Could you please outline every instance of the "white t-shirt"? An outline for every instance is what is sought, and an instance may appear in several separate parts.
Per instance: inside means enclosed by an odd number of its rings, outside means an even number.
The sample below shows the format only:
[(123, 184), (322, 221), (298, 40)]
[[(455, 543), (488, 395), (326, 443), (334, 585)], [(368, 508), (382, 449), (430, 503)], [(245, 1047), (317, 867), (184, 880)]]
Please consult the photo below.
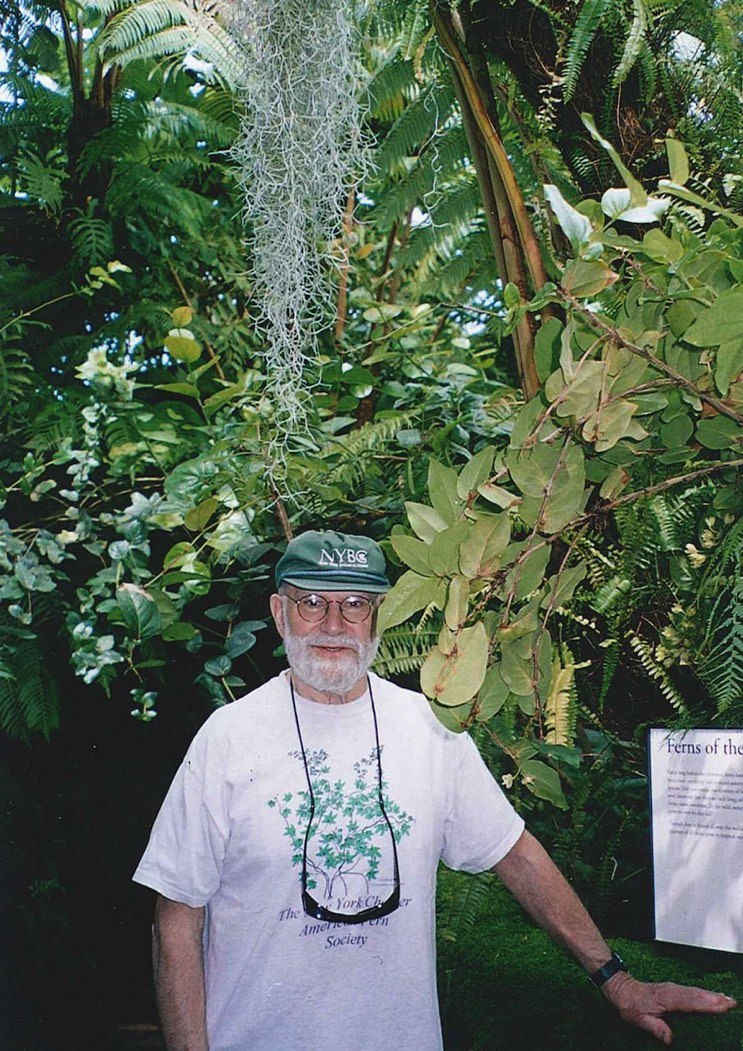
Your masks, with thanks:
[[(398, 845), (401, 906), (388, 916), (353, 925), (322, 922), (303, 913), (301, 898), (302, 847), (309, 817), (309, 795), (286, 672), (245, 697), (216, 711), (196, 735), (165, 799), (134, 879), (175, 901), (206, 908), (204, 951), (209, 1051), (349, 1051), (440, 1051), (442, 1045), (436, 993), (435, 948), (435, 879), (440, 858), (451, 868), (472, 872), (485, 871), (504, 858), (525, 828), (487, 769), (469, 736), (452, 734), (437, 721), (424, 697), (371, 675), (378, 721), (385, 808)], [(317, 808), (308, 847), (308, 873), (314, 898), (334, 911), (359, 911), (388, 898), (393, 886), (392, 838), (378, 806), (378, 769), (370, 695), (338, 707), (295, 698)]]

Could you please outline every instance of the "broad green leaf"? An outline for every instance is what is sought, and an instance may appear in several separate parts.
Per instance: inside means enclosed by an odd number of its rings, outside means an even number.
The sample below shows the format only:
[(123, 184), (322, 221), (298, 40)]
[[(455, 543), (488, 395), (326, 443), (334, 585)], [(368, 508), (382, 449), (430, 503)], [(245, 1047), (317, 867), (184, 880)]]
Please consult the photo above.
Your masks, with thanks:
[[(538, 524), (540, 531), (548, 533), (559, 532), (582, 510), (584, 499), (585, 467), (582, 449), (577, 445), (572, 445), (563, 451), (561, 447), (551, 450), (550, 458), (539, 452), (535, 458), (539, 466), (538, 478), (542, 486), (541, 491), (535, 493), (537, 477), (528, 483), (533, 493), (524, 497), (519, 509), (519, 514), (530, 528)], [(538, 446), (534, 450), (547, 450), (549, 446)], [(524, 463), (520, 463), (523, 478)]]
[(469, 581), (465, 576), (457, 575), (451, 579), (448, 589), (448, 595), (444, 613), (447, 627), (452, 631), (456, 631), (466, 619), (468, 610), (469, 590)]
[(538, 605), (532, 602), (519, 613), (517, 619), (504, 626), (498, 625), (496, 632), (498, 641), (511, 643), (522, 639), (533, 634), (538, 626)]
[(457, 472), (452, 468), (444, 466), (435, 459), (430, 460), (428, 474), (428, 490), (429, 498), (433, 507), (448, 524), (452, 524), (459, 516), (463, 507), (463, 501), (459, 498), (457, 488)]
[(466, 578), (489, 577), (499, 568), (500, 558), (510, 541), (510, 520), (507, 514), (480, 518), (471, 525), (459, 549), (459, 568)]
[(470, 493), (476, 491), (480, 485), (485, 483), (490, 476), (495, 452), (493, 446), (488, 446), (476, 453), (465, 466), (460, 473), (457, 482), (457, 494), (460, 499), (466, 501)]
[(182, 621), (178, 621), (162, 629), (162, 638), (167, 641), (186, 641), (192, 638), (197, 634), (197, 630), (193, 624)]
[(657, 262), (669, 264), (677, 263), (684, 253), (684, 249), (680, 242), (668, 237), (658, 229), (653, 229), (643, 236), (642, 249), (647, 256)]
[(648, 196), (644, 205), (633, 205), (630, 190), (625, 188), (613, 188), (608, 190), (603, 194), (601, 202), (602, 211), (610, 218), (636, 224), (646, 224), (658, 222), (669, 208), (669, 200)]
[(160, 384), (155, 385), (155, 389), (162, 390), (166, 392), (179, 394), (197, 399), (199, 398), (199, 391), (197, 387), (188, 383), (181, 383), (177, 382), (175, 383)]
[(522, 451), (510, 450), (507, 455), (507, 465), (514, 482), (524, 495), (541, 498), (547, 485), (551, 483), (554, 474), (557, 469), (563, 449), (563, 443), (534, 445)]
[(533, 549), (516, 565), (510, 570), (505, 583), (506, 592), (510, 593), (511, 589), (515, 587), (515, 598), (520, 601), (524, 599), (535, 591), (543, 584), (545, 571), (550, 555), (550, 548), (547, 543)]
[(122, 585), (117, 589), (116, 598), (125, 625), (129, 633), (136, 639), (146, 639), (158, 634), (161, 627), (161, 617), (156, 603), (152, 596), (144, 589), (136, 585), (128, 583)]
[(405, 508), (410, 525), (419, 538), (430, 545), (437, 534), (446, 529), (449, 523), (438, 511), (428, 505), (412, 502), (405, 502)]
[(504, 641), (501, 647), (501, 674), (510, 691), (518, 697), (528, 697), (533, 698), (534, 690), (533, 678), (534, 672), (534, 661), (530, 646), (523, 643), (530, 643), (531, 635), (512, 642)]
[(525, 786), (537, 797), (546, 800), (561, 809), (567, 809), (567, 803), (564, 796), (558, 772), (542, 761), (529, 759), (524, 761), (519, 765)]
[(445, 582), (436, 578), (424, 577), (410, 570), (402, 575), (382, 602), (378, 616), (378, 630), (380, 634), (388, 628), (403, 622), (415, 613), (432, 603), (436, 604), (439, 608), (443, 608), (446, 594)]
[(537, 331), (535, 339), (535, 360), (538, 377), (543, 384), (556, 368), (559, 360), (560, 344), (563, 326), (559, 319), (553, 317), (544, 322)]
[(215, 677), (220, 677), (228, 674), (231, 669), (232, 661), (230, 657), (226, 655), (221, 655), (205, 661), (204, 668), (207, 673)]
[(561, 228), (577, 253), (582, 247), (587, 244), (593, 231), (592, 225), (589, 218), (576, 210), (565, 200), (557, 187), (552, 184), (544, 184), (544, 190), (545, 196), (553, 211)]
[(490, 483), (486, 483), (478, 486), (478, 493), (485, 499), (499, 507), (506, 509), (519, 502), (519, 496), (510, 492), (504, 488)]
[(179, 542), (171, 547), (163, 558), (163, 567), (165, 570), (176, 568), (184, 564), (188, 559), (196, 554), (196, 550), (192, 544), (187, 542)]
[(433, 650), (422, 666), (420, 678), (422, 688), (426, 695), (441, 704), (448, 706), (460, 705), (474, 697), (480, 689), (486, 673), (489, 646), (484, 626), (481, 622), (471, 627), (462, 629), (459, 633), (456, 645), (447, 656), (437, 649)]
[(578, 299), (587, 298), (595, 296), (618, 280), (619, 275), (604, 263), (600, 261), (588, 261), (578, 260), (569, 262), (566, 266), (561, 279), (561, 285), (565, 291)]
[(433, 576), (432, 571), (428, 560), (429, 544), (415, 538), (401, 534), (393, 534), (390, 538), (390, 542), (393, 549), (404, 563), (417, 573), (426, 576)]
[(232, 658), (242, 655), (255, 645), (256, 637), (252, 629), (253, 622), (242, 622), (234, 625), (233, 629), (225, 642), (225, 648), (228, 655)]
[(682, 143), (677, 139), (668, 137), (665, 141), (666, 149), (669, 165), (669, 173), (672, 182), (679, 186), (684, 186), (689, 178), (690, 172), (688, 156)]
[(172, 317), (175, 328), (180, 329), (186, 328), (191, 323), (193, 316), (193, 310), (188, 306), (180, 306), (172, 311)]
[(611, 500), (617, 497), (627, 485), (630, 480), (630, 476), (622, 465), (617, 465), (611, 469), (602, 482), (599, 492), (601, 497), (606, 500)]
[(466, 522), (458, 522), (436, 536), (431, 544), (428, 555), (429, 564), (433, 573), (439, 576), (449, 577), (459, 573), (459, 554), (461, 545), (468, 535), (469, 527)]
[(694, 323), (684, 332), (683, 337), (686, 342), (698, 347), (708, 347), (726, 343), (743, 341), (743, 290), (732, 289), (719, 295), (713, 305), (702, 312)]
[(561, 418), (574, 416), (579, 420), (583, 419), (596, 409), (604, 382), (605, 367), (603, 362), (586, 360), (573, 369), (569, 363), (564, 363), (562, 368), (550, 376), (545, 385), (545, 395), (550, 402), (558, 402), (554, 413)]
[(161, 620), (161, 627), (164, 629), (175, 623), (178, 619), (179, 613), (175, 603), (169, 594), (163, 590), (152, 587), (148, 590), (158, 609)]
[(205, 412), (209, 415), (213, 414), (222, 406), (241, 397), (245, 394), (244, 384), (239, 383), (235, 384), (231, 384), (215, 393), (205, 400), (204, 405)]
[(715, 373), (715, 381), (719, 390), (725, 397), (728, 393), (732, 382), (736, 381), (743, 371), (743, 338), (721, 344), (718, 351)]
[(720, 415), (702, 419), (697, 423), (696, 432), (696, 439), (706, 448), (716, 450), (730, 449), (743, 440), (743, 429), (733, 420), (726, 416)]
[(694, 427), (691, 418), (685, 414), (680, 414), (667, 423), (661, 425), (659, 429), (660, 440), (666, 449), (673, 450), (686, 445), (692, 435)]
[(585, 578), (587, 571), (587, 565), (584, 561), (574, 566), (566, 569), (561, 573), (548, 579), (549, 591), (540, 604), (544, 608), (551, 607), (554, 611), (572, 598), (577, 585)]
[(666, 319), (671, 332), (676, 338), (680, 338), (699, 316), (704, 308), (698, 303), (688, 300), (678, 300), (667, 310)]
[(437, 641), (437, 645), (443, 654), (449, 654), (455, 646), (457, 638), (456, 631), (449, 628), (445, 622), (440, 629)]
[(205, 528), (219, 506), (219, 501), (214, 498), (208, 498), (200, 503), (185, 514), (184, 523), (188, 530), (194, 532), (199, 532)]
[(173, 358), (190, 364), (196, 361), (200, 357), (202, 350), (201, 346), (195, 339), (192, 332), (186, 328), (175, 328), (170, 330), (164, 341), (164, 346)]
[(482, 685), (477, 696), (477, 713), (476, 718), (478, 722), (486, 722), (500, 711), (508, 698), (510, 691), (501, 673), (499, 663), (488, 668)]
[[(637, 424), (631, 422), (637, 408), (636, 404), (623, 399), (615, 399), (602, 406), (600, 410), (593, 413), (586, 419), (582, 431), (582, 436), (585, 441), (594, 443), (597, 452), (603, 452), (613, 447), (617, 442), (626, 437), (632, 437), (637, 433), (636, 428)], [(642, 437), (646, 436), (646, 432), (642, 431)]]
[(364, 319), (374, 324), (386, 323), (394, 319), (403, 311), (403, 306), (396, 304), (382, 303), (378, 303), (362, 312)]
[(465, 729), (466, 720), (470, 717), (472, 709), (472, 705), (469, 701), (461, 705), (448, 707), (435, 702), (436, 701), (429, 701), (430, 706), (436, 717), (447, 729), (455, 733), (462, 733)]

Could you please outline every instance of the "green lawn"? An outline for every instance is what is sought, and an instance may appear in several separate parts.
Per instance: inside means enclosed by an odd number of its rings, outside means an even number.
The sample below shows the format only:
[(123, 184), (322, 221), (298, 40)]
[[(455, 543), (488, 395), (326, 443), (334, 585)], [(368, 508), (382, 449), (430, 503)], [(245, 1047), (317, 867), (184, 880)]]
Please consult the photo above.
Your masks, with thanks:
[[(657, 1041), (620, 1023), (599, 993), (591, 987), (583, 972), (526, 919), (520, 908), (493, 877), (486, 888), (468, 876), (442, 871), (439, 883), (439, 981), (446, 1051), (496, 1051), (502, 1047), (522, 1051), (615, 1051), (648, 1051), (662, 1047)], [(724, 957), (726, 970), (708, 971), (711, 953), (692, 953), (693, 963), (677, 960), (674, 951), (617, 937), (611, 943), (625, 959), (636, 977), (647, 980), (670, 980), (725, 992), (743, 1004), (743, 957)], [(674, 1016), (670, 1021), (677, 1051), (743, 1051), (743, 1008), (723, 1016)]]

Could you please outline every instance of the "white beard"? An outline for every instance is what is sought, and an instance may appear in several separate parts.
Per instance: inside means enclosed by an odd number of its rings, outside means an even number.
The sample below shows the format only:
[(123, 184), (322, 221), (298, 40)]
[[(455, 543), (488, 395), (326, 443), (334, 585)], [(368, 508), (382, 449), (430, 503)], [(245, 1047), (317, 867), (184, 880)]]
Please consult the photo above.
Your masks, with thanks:
[[(304, 636), (293, 635), (287, 631), (284, 641), (288, 662), (296, 677), (315, 690), (342, 696), (350, 692), (360, 679), (365, 676), (375, 657), (379, 646), (379, 638), (375, 637), (364, 643), (352, 636), (330, 635), (320, 631)], [(354, 653), (325, 659), (309, 648), (318, 644), (330, 644), (349, 648)]]

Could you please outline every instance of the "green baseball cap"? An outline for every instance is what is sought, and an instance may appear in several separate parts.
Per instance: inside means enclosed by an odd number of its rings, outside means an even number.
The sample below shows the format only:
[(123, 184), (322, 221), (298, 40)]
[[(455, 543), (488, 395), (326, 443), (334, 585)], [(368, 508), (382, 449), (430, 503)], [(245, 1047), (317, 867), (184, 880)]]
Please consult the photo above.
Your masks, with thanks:
[(384, 554), (376, 542), (367, 537), (328, 531), (308, 531), (291, 540), (276, 567), (275, 578), (277, 589), (283, 582), (305, 590), (332, 591), (357, 590), (372, 593), (381, 593), (389, 590)]

